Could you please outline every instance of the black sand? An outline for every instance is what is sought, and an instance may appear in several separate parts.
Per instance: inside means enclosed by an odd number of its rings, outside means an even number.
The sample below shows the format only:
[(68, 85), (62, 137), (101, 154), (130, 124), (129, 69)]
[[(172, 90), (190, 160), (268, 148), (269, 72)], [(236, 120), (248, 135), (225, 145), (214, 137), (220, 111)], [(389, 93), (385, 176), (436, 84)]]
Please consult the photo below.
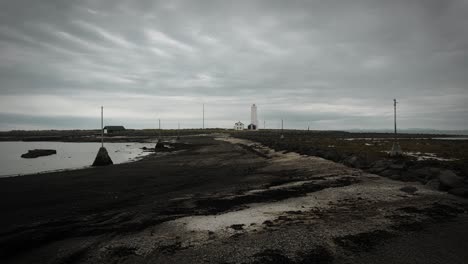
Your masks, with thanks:
[[(217, 215), (247, 208), (256, 203), (277, 203), (292, 198), (304, 197), (308, 194), (366, 184), (367, 179), (381, 181), (378, 176), (364, 177), (360, 171), (337, 167), (333, 177), (322, 176), (329, 169), (324, 167), (320, 175), (312, 173), (308, 170), (276, 161), (274, 157), (250, 146), (233, 144), (208, 137), (188, 137), (181, 140), (188, 144), (179, 151), (159, 156), (150, 156), (141, 161), (104, 167), (0, 179), (0, 259), (2, 263), (182, 263), (316, 263), (372, 263), (377, 259), (381, 263), (414, 263), (414, 259), (402, 256), (413, 253), (423, 263), (441, 263), (445, 253), (450, 263), (464, 263), (468, 257), (468, 250), (456, 242), (467, 238), (466, 200), (442, 193), (418, 190), (413, 194), (398, 191), (401, 186), (395, 187), (389, 195), (401, 200), (374, 201), (367, 196), (332, 200), (330, 207), (299, 211), (287, 211), (254, 229), (242, 224), (234, 225), (224, 231), (175, 231), (165, 225), (183, 217), (202, 215)], [(361, 232), (360, 222), (374, 226), (371, 231)], [(437, 247), (439, 259), (423, 252)], [(263, 189), (263, 193), (249, 193), (248, 190)], [(287, 185), (293, 183), (291, 187), (275, 189), (271, 187)], [(388, 221), (388, 225), (379, 227), (380, 221)], [(304, 184), (293, 185), (300, 181), (308, 181)], [(329, 161), (324, 166), (336, 166)], [(166, 238), (161, 234), (175, 234)], [(151, 244), (143, 247), (142, 242)]]

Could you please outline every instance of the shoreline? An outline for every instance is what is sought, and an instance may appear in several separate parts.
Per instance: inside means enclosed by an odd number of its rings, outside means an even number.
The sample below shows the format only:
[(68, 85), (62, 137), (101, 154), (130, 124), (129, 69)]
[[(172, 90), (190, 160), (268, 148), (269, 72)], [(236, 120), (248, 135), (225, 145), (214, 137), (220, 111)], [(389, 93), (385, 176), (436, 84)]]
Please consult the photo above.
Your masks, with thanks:
[[(50, 173), (61, 172), (72, 171), (84, 169), (95, 168), (90, 164), (88, 165), (79, 166), (60, 169), (56, 169), (46, 170), (28, 173), (9, 174), (1, 175), (0, 174), (0, 178), (25, 177), (26, 176), (44, 174)], [(140, 161), (152, 155), (161, 155), (161, 153), (169, 153), (169, 151), (176, 151), (176, 149), (166, 150), (161, 151), (157, 152), (139, 148), (142, 151), (133, 158), (116, 163), (112, 164), (115, 165), (129, 163)], [(50, 143), (99, 143), (97, 142), (60, 142), (54, 141)], [(127, 143), (132, 144), (141, 142), (106, 142), (109, 143), (119, 143), (123, 144)], [(23, 141), (8, 141), (8, 143), (25, 142)], [(167, 145), (172, 144), (169, 142), (165, 142)], [(149, 143), (153, 143), (151, 142), (145, 142), (141, 144)], [(40, 159), (44, 157), (39, 157), (35, 159)], [(35, 143), (34, 141), (30, 143)], [(152, 148), (147, 148), (150, 149)]]
[[(3, 178), (22, 177), (27, 176), (31, 176), (36, 175), (53, 173), (62, 172), (72, 171), (86, 169), (97, 168), (90, 165), (86, 166), (71, 168), (63, 169), (51, 170), (43, 171), (32, 173), (22, 174), (4, 175), (0, 175), (0, 179)], [(131, 160), (126, 161), (110, 165), (110, 166), (115, 165), (130, 163), (137, 162), (142, 160), (151, 155), (156, 155), (156, 153), (149, 153), (149, 154), (142, 156), (138, 156)]]

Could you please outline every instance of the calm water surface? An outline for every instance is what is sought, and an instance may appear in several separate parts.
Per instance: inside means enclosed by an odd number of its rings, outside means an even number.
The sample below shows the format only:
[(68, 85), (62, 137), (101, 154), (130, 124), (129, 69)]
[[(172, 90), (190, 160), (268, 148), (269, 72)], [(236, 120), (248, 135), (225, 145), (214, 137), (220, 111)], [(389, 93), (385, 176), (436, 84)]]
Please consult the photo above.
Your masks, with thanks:
[[(90, 166), (93, 162), (101, 143), (76, 143), (54, 142), (0, 142), (0, 177), (17, 176), (24, 174), (29, 174), (41, 172), (68, 169), (75, 169)], [(154, 144), (148, 143), (105, 143), (105, 146), (108, 151), (111, 158), (115, 164), (136, 160), (150, 153), (142, 151), (141, 147), (154, 147)], [(21, 158), (21, 155), (32, 149), (55, 149), (58, 154), (30, 159)]]

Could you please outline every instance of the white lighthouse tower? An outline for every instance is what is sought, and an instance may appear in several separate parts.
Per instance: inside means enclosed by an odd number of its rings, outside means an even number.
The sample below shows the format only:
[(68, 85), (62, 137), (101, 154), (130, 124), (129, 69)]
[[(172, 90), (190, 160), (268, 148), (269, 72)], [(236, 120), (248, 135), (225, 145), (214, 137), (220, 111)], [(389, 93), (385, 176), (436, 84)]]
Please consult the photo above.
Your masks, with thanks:
[(251, 123), (248, 127), (248, 129), (253, 130), (257, 130), (258, 128), (257, 108), (257, 107), (254, 103), (251, 107)]

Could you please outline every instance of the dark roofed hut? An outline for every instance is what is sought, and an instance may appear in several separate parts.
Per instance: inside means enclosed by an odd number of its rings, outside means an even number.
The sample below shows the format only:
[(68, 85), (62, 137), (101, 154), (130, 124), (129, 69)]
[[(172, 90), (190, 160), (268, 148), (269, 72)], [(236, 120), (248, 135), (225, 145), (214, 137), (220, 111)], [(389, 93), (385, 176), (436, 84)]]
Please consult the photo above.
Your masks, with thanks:
[(257, 130), (257, 126), (254, 124), (249, 124), (248, 126), (248, 130)]
[(125, 131), (125, 130), (124, 126), (105, 126), (104, 129), (104, 133), (108, 134), (116, 132)]

